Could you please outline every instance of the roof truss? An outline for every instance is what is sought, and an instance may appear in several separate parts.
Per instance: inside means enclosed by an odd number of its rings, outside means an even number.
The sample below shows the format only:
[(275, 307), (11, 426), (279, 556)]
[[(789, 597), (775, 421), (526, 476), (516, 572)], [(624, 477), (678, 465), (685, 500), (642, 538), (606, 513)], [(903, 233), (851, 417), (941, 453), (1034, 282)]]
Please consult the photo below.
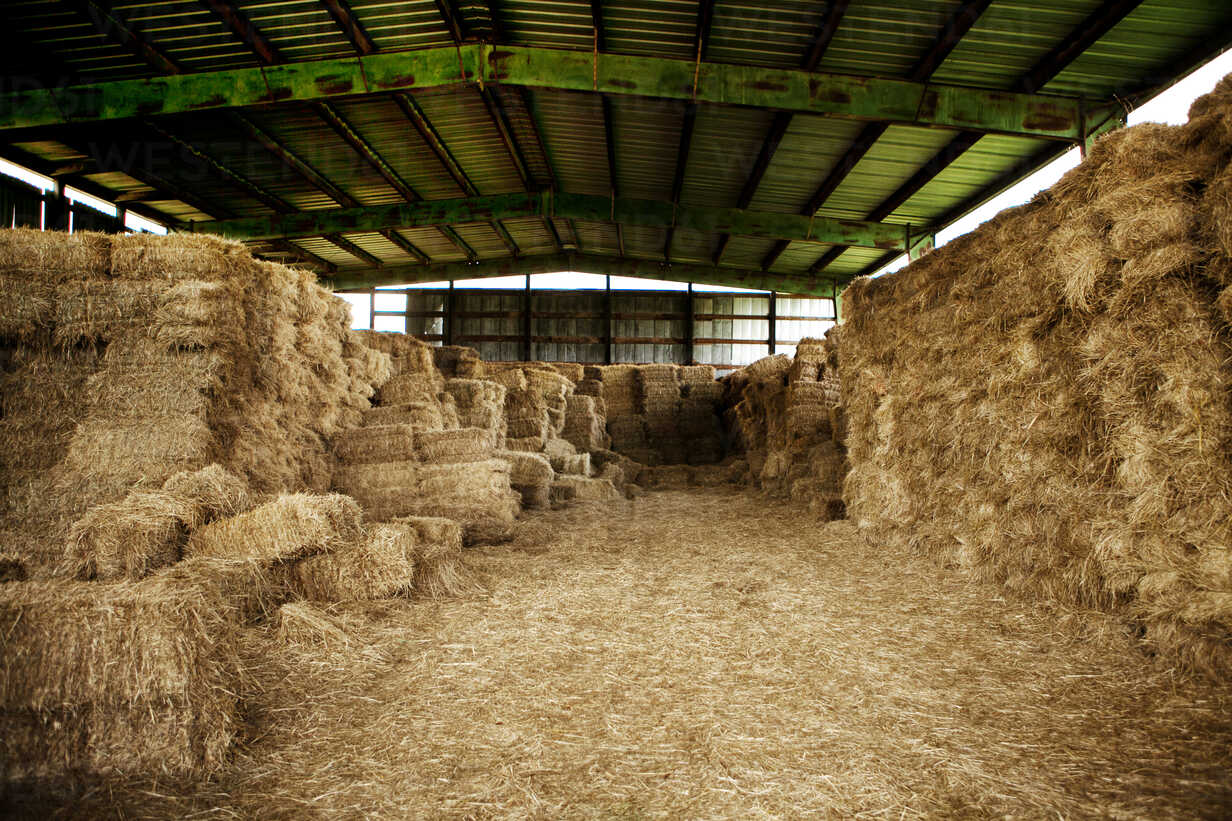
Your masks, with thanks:
[(1074, 142), (1083, 139), (1087, 125), (1103, 121), (1107, 114), (1074, 98), (943, 85), (897, 79), (861, 77), (710, 62), (582, 52), (480, 43), (347, 58), (79, 85), (61, 89), (43, 88), (0, 94), (0, 130), (203, 111), (293, 101), (317, 101), (351, 95), (468, 85), (506, 84), (752, 106), (854, 119), (1036, 137)]

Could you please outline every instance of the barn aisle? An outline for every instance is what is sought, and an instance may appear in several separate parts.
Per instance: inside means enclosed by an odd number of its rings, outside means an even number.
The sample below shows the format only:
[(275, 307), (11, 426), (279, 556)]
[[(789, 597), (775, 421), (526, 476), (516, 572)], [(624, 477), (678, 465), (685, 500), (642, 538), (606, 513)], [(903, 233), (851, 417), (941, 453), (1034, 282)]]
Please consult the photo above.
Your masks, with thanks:
[(134, 816), (168, 816), (200, 811), (209, 817), (667, 817), (1194, 817), (1227, 815), (1232, 797), (1232, 697), (1144, 662), (1115, 620), (1088, 613), (1076, 615), (1002, 598), (994, 587), (968, 583), (921, 558), (862, 542), (845, 521), (812, 528), (787, 506), (730, 489), (654, 493), (634, 501), (556, 511), (525, 525), (516, 543), (469, 552), (467, 562), (483, 589), (434, 603), (385, 602), (336, 607), (288, 668), (267, 668), (259, 678), (250, 738), (222, 779), (186, 796), (167, 789), (111, 798)]

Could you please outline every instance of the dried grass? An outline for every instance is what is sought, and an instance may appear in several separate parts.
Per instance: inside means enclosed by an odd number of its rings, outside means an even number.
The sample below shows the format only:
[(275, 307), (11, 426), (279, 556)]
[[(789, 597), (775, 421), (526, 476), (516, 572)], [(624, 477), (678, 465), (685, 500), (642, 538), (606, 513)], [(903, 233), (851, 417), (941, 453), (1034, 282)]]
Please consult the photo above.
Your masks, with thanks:
[(293, 559), (331, 550), (353, 543), (362, 535), (362, 514), (354, 499), (338, 494), (319, 495), (299, 494), (285, 494), (250, 511), (212, 523), (193, 532), (185, 545), (185, 555), (219, 558), (275, 560)]
[(419, 461), (432, 464), (456, 464), (485, 461), (491, 459), (496, 445), (496, 436), (492, 430), (480, 428), (463, 428), (455, 430), (416, 433), (414, 452)]
[(1, 767), (6, 778), (72, 776), (76, 771), (187, 774), (219, 769), (236, 727), (236, 692), (241, 673), (234, 647), (234, 628), (225, 605), (206, 586), (182, 583), (179, 579), (158, 577), (142, 581), (111, 584), (64, 582), (19, 582), (0, 586), (0, 721)]
[(342, 463), (353, 465), (417, 458), (417, 436), (414, 426), (406, 424), (387, 424), (370, 426), (344, 431), (335, 437), (333, 443), (334, 453)]
[(995, 586), (969, 582), (900, 545), (861, 541), (844, 523), (818, 528), (784, 528), (796, 508), (733, 491), (658, 493), (634, 502), (632, 513), (578, 506), (540, 516), (526, 541), (469, 552), (466, 562), (486, 579), (491, 592), (424, 603), (398, 601), (333, 608), (326, 614), (346, 638), (275, 665), (253, 707), (253, 737), (226, 772), (195, 788), (96, 792), (76, 806), (86, 811), (144, 818), (186, 817), (198, 812), (237, 817), (426, 817), (903, 818), (1193, 818), (1225, 815), (1232, 744), (1232, 704), (1225, 686), (1203, 684), (1135, 659), (1134, 641), (1109, 618), (1003, 597)]
[(337, 548), (330, 552), (299, 559), (287, 569), (291, 589), (299, 596), (312, 601), (342, 601), (386, 598), (411, 590), (414, 579), (415, 534), (407, 528), (394, 525), (377, 525), (357, 543)]

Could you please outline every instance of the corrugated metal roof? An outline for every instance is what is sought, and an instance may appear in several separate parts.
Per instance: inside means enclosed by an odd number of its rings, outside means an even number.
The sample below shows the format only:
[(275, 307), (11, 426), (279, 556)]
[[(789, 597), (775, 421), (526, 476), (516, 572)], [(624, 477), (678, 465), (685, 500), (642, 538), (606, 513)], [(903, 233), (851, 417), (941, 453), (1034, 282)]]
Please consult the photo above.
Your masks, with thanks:
[[(611, 94), (606, 129), (602, 97), (590, 91), (470, 86), (418, 91), (413, 97), (441, 144), (434, 144), (388, 94), (372, 93), (334, 100), (330, 105), (416, 195), (432, 200), (466, 197), (464, 178), (483, 196), (543, 189), (670, 202), (678, 157), (685, 157), (679, 206), (733, 208), (746, 188), (776, 115), (768, 108), (697, 104), (691, 140), (681, 148), (687, 101)], [(466, 39), (593, 52), (599, 40), (605, 52), (694, 60), (700, 32), (705, 61), (798, 69), (833, 7), (830, 2), (717, 0), (707, 29), (699, 0), (618, 0), (602, 3), (596, 32), (589, 0), (411, 0), (348, 0), (350, 13), (379, 52), (449, 46), (455, 40), (441, 8), (448, 9)], [(209, 111), (91, 129), (65, 128), (23, 139), (19, 146), (48, 163), (85, 162), (80, 181), (143, 201), (173, 221), (270, 214), (272, 209), (325, 210), (340, 204), (300, 171), (255, 141), (229, 114)], [(105, 81), (152, 77), (165, 70), (196, 72), (260, 66), (259, 55), (204, 4), (193, 0), (113, 2), (110, 20), (92, 20), (80, 5), (43, 0), (11, 0), (0, 7), (1, 23), (48, 59), (41, 72)], [(1146, 0), (1046, 83), (1045, 92), (1102, 100), (1168, 79), (1203, 49), (1232, 42), (1232, 5), (1218, 0)], [(932, 74), (931, 82), (1008, 89), (1102, 5), (1099, 0), (994, 0)], [(960, 0), (878, 0), (850, 3), (817, 70), (878, 77), (904, 77), (933, 48)], [(309, 104), (252, 107), (244, 115), (351, 200), (373, 206), (400, 202), (404, 197)], [(864, 130), (865, 123), (796, 113), (752, 192), (751, 211), (798, 214)], [(989, 187), (1051, 144), (1038, 139), (991, 134), (982, 138), (883, 219), (925, 227), (993, 192)], [(955, 137), (956, 132), (893, 124), (874, 143), (817, 212), (821, 215), (864, 220)], [(234, 4), (287, 62), (355, 56), (353, 40), (319, 0), (238, 0)], [(542, 218), (503, 221), (523, 255), (553, 254), (574, 244), (586, 254), (618, 255), (622, 246), (612, 223), (555, 218), (556, 237)], [(720, 245), (720, 235), (681, 228), (672, 232), (672, 260), (705, 265)], [(414, 228), (398, 234), (436, 262), (463, 262), (467, 254), (437, 228)], [(510, 248), (489, 223), (456, 225), (457, 234), (482, 260), (508, 257)], [(759, 269), (775, 241), (732, 235), (721, 259), (726, 267)], [(667, 230), (626, 224), (623, 253), (635, 259), (662, 260)], [(831, 246), (796, 241), (777, 256), (772, 271), (797, 274), (807, 271)], [(345, 240), (390, 264), (410, 264), (407, 252), (378, 233), (348, 233)], [(877, 249), (847, 249), (825, 269), (825, 276), (848, 277), (883, 257)], [(295, 240), (301, 247), (347, 271), (368, 264), (324, 238)], [(114, 35), (117, 20), (167, 59), (148, 62)], [(607, 129), (614, 137), (615, 181), (609, 177)], [(164, 180), (169, 190), (159, 193), (149, 180)]]

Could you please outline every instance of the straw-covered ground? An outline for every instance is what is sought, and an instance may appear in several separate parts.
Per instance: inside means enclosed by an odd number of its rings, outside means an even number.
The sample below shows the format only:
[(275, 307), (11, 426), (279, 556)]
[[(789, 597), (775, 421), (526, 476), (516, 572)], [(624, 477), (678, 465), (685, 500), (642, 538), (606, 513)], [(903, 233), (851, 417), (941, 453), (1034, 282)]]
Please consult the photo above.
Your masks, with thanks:
[(252, 648), (268, 665), (257, 674), (249, 736), (220, 779), (187, 790), (166, 786), (110, 787), (83, 795), (67, 813), (93, 817), (105, 806), (129, 817), (391, 818), (910, 817), (1225, 817), (1232, 812), (1232, 691), (1184, 678), (1145, 658), (1115, 618), (1004, 599), (1000, 591), (908, 553), (861, 541), (845, 521), (813, 528), (783, 504), (724, 489), (662, 492), (636, 500), (555, 511), (524, 525), (517, 542), (468, 553), (481, 590), (433, 602), (337, 606), (320, 626), (266, 633), (284, 652)]

